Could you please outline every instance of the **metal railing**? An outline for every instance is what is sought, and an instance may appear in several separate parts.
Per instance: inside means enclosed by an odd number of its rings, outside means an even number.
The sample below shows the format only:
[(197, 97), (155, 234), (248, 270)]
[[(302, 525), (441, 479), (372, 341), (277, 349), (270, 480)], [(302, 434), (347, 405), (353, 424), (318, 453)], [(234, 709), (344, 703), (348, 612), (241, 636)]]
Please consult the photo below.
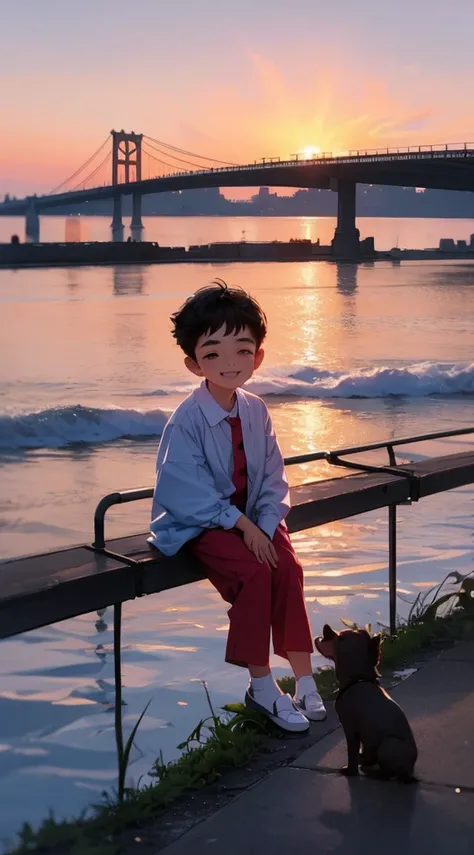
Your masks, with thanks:
[(216, 173), (222, 174), (243, 171), (251, 171), (265, 169), (272, 170), (283, 167), (298, 167), (303, 168), (308, 166), (359, 162), (410, 160), (427, 160), (445, 158), (474, 158), (474, 142), (436, 144), (413, 146), (405, 146), (368, 149), (354, 149), (335, 152), (321, 152), (310, 156), (296, 155), (290, 159), (277, 157), (262, 158), (252, 163), (230, 166), (164, 173), (153, 178), (145, 179), (145, 181), (153, 181), (160, 178), (167, 178)]
[(344, 152), (325, 152), (309, 157), (301, 157), (297, 156), (293, 159), (265, 158), (257, 162), (229, 167), (208, 168), (200, 170), (184, 171), (176, 171), (159, 175), (153, 178), (146, 179), (140, 183), (162, 179), (185, 177), (194, 175), (225, 174), (243, 171), (268, 170), (274, 170), (280, 168), (298, 167), (303, 169), (310, 166), (321, 165), (382, 162), (393, 162), (409, 160), (428, 160), (470, 158), (474, 158), (474, 143), (417, 146), (377, 149), (351, 150)]
[[(143, 180), (138, 184), (144, 184), (156, 180), (214, 173), (223, 174), (242, 171), (273, 170), (283, 167), (298, 167), (303, 169), (309, 166), (334, 164), (363, 163), (412, 160), (426, 160), (474, 158), (474, 142), (464, 142), (460, 143), (430, 144), (424, 145), (358, 149), (351, 149), (335, 152), (322, 152), (308, 156), (297, 154), (288, 160), (277, 157), (266, 157), (252, 163), (233, 166), (201, 169), (190, 171), (174, 171)], [(56, 195), (59, 200), (62, 196), (66, 200), (72, 194), (76, 195), (102, 189), (113, 185), (99, 185), (83, 191), (73, 191)], [(0, 204), (0, 210), (6, 211), (26, 202), (26, 199), (16, 199)], [(46, 199), (55, 199), (52, 195), (43, 197), (39, 196), (34, 200), (39, 204)], [(134, 185), (138, 182), (129, 182), (129, 184), (116, 185), (114, 189), (125, 188)]]
[[(416, 443), (473, 434), (474, 427), (424, 434), (367, 444), (342, 448), (331, 451), (321, 451), (284, 458), (285, 466), (289, 466), (321, 461), (361, 473), (373, 473), (388, 474), (410, 481), (410, 492), (408, 500), (402, 504), (410, 504), (418, 499), (418, 481), (409, 471), (400, 468), (396, 459), (395, 448)], [(97, 506), (94, 516), (94, 541), (92, 545), (95, 550), (120, 559), (133, 566), (140, 562), (128, 557), (111, 552), (106, 548), (105, 533), (105, 515), (108, 509), (116, 505), (144, 499), (152, 499), (154, 487), (114, 492), (103, 497)], [(389, 596), (389, 625), (391, 634), (396, 633), (397, 565), (397, 504), (388, 504), (388, 574)], [(388, 456), (389, 466), (369, 464), (342, 459), (353, 455), (386, 449)]]

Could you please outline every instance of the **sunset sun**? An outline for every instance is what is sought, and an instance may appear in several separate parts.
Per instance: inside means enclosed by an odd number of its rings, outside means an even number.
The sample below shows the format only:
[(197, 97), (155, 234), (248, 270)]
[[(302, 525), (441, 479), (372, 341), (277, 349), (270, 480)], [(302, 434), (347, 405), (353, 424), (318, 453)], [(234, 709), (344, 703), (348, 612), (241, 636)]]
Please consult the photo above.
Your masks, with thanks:
[(310, 159), (321, 154), (321, 148), (317, 146), (305, 146), (302, 150), (302, 155), (304, 159)]

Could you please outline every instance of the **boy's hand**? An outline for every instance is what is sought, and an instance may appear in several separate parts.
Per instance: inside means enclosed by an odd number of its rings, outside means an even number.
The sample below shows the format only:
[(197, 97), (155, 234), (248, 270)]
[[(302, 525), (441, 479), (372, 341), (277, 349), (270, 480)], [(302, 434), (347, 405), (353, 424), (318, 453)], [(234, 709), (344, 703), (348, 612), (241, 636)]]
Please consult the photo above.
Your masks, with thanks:
[(278, 557), (274, 546), (272, 542), (262, 530), (243, 514), (237, 521), (236, 528), (242, 531), (245, 544), (256, 557), (259, 562), (263, 563), (267, 562), (270, 566), (276, 568), (278, 561)]

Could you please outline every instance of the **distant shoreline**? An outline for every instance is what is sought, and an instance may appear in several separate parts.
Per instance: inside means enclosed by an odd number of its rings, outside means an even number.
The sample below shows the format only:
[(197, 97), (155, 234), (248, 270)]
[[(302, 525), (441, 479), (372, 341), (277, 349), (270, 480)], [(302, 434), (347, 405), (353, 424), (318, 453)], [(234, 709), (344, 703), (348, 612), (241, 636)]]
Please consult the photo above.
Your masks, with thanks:
[[(195, 219), (202, 218), (242, 219), (246, 218), (251, 219), (255, 218), (269, 219), (300, 219), (304, 218), (319, 219), (336, 219), (338, 214), (332, 213), (325, 214), (317, 213), (284, 214), (278, 213), (261, 213), (253, 212), (242, 212), (198, 213), (194, 212), (176, 213), (143, 213), (141, 218), (170, 218), (174, 219), (185, 218), (191, 218)], [(417, 220), (453, 220), (474, 221), (474, 214), (471, 216), (448, 213), (438, 214), (427, 214), (393, 215), (389, 213), (378, 213), (374, 214), (357, 214), (356, 220), (370, 219)], [(46, 210), (40, 213), (40, 217), (55, 217), (60, 219), (69, 218), (99, 218), (111, 219), (111, 213), (66, 212), (60, 213)], [(6, 215), (0, 212), (0, 218), (24, 220), (24, 214)], [(123, 213), (123, 219), (131, 219), (131, 214)]]
[(335, 256), (330, 245), (322, 245), (306, 240), (259, 242), (231, 242), (172, 247), (160, 246), (157, 242), (124, 241), (0, 244), (0, 268), (15, 269), (21, 268), (120, 265), (189, 264), (269, 263), (273, 262), (286, 263), (318, 261), (364, 264), (384, 261), (396, 264), (406, 261), (474, 260), (474, 245), (452, 248), (415, 250), (411, 249), (399, 250), (375, 251), (372, 238), (361, 242), (359, 253), (347, 257)]

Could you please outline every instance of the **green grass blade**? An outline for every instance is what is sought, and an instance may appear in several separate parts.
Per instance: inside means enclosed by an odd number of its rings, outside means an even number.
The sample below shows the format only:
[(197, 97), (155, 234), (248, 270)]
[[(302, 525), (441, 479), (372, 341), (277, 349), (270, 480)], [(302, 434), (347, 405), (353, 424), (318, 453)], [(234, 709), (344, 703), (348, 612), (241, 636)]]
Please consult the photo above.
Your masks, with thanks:
[(150, 699), (135, 724), (128, 738), (124, 748), (119, 773), (119, 800), (123, 801), (125, 789), (125, 779), (129, 761), (130, 754), (137, 731), (150, 705), (151, 701)]

